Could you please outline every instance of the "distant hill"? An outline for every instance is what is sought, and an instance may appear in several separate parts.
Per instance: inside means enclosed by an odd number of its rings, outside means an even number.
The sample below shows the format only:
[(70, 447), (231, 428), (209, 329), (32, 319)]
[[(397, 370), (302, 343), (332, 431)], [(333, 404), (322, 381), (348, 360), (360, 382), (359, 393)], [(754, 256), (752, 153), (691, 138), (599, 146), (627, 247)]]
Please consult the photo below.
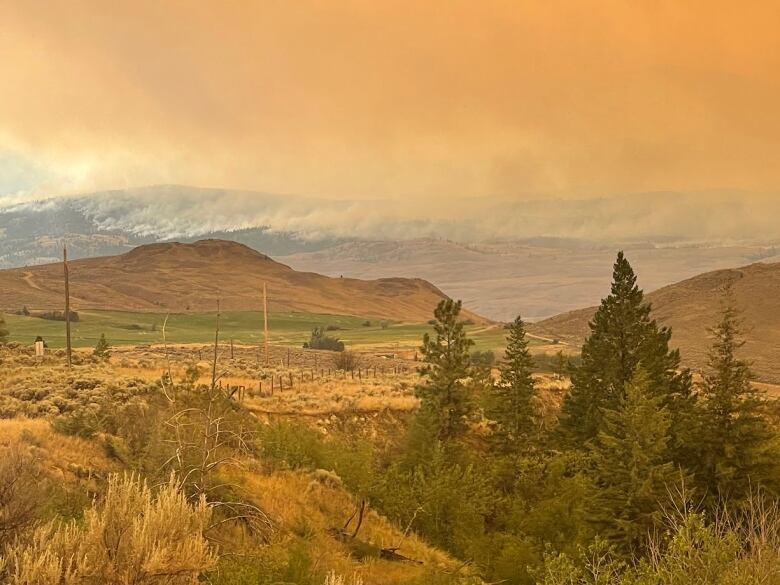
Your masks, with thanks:
[[(582, 239), (584, 234), (608, 237), (592, 223), (601, 217), (612, 217), (618, 208), (635, 213), (636, 198), (587, 202), (565, 201), (497, 201), (490, 205), (472, 199), (453, 199), (451, 207), (459, 218), (442, 219), (419, 209), (421, 215), (382, 220), (380, 210), (393, 208), (392, 202), (331, 200), (294, 195), (177, 185), (151, 185), (9, 204), (0, 197), (0, 269), (58, 262), (65, 242), (72, 260), (122, 254), (144, 244), (215, 239), (235, 241), (265, 253), (297, 270), (369, 280), (400, 276), (424, 279), (489, 319), (510, 321), (520, 314), (531, 322), (596, 303), (604, 291), (616, 249), (630, 250), (631, 261), (640, 275), (639, 284), (649, 291), (707, 271), (765, 261), (780, 261), (780, 246), (763, 230), (755, 231), (770, 238), (765, 242), (720, 243), (692, 235), (692, 241), (680, 241), (667, 234), (632, 234), (630, 241)], [(723, 238), (722, 223), (709, 214), (705, 221)], [(664, 209), (656, 193), (642, 204)], [(691, 199), (666, 193), (661, 200), (671, 203)], [(666, 220), (652, 224), (666, 229)], [(698, 215), (698, 205), (689, 208)]]
[[(445, 295), (430, 283), (421, 279), (393, 278), (366, 280), (327, 277), (314, 273), (296, 271), (242, 244), (221, 240), (204, 240), (193, 243), (164, 243), (144, 245), (122, 255), (77, 260), (70, 263), (72, 306), (76, 308), (153, 311), (214, 311), (218, 298), (224, 310), (256, 310), (262, 307), (262, 283), (268, 283), (270, 311), (294, 311), (366, 316), (420, 322), (431, 318), (434, 307)], [(11, 310), (26, 306), (30, 309), (61, 308), (63, 301), (63, 276), (61, 263), (0, 270), (0, 308)], [(468, 311), (465, 317), (478, 321), (485, 321)]]
[[(742, 356), (753, 361), (753, 369), (759, 378), (768, 382), (780, 383), (780, 263), (758, 263), (740, 268), (712, 271), (659, 289), (647, 295), (647, 299), (652, 305), (654, 318), (673, 329), (672, 345), (680, 348), (684, 363), (697, 370), (705, 366), (708, 347), (713, 343), (708, 329), (718, 321), (722, 298), (722, 290), (728, 283), (732, 284), (738, 305), (743, 312), (746, 345), (741, 350)], [(556, 337), (573, 344), (580, 345), (589, 331), (588, 324), (596, 309), (592, 307), (562, 314), (531, 325), (531, 331), (536, 334)]]
[[(280, 256), (279, 260), (299, 270), (312, 270), (332, 276), (344, 275), (359, 278), (378, 278), (394, 275), (414, 276), (431, 282), (479, 313), (492, 319), (510, 321), (520, 314), (531, 322), (596, 303), (608, 285), (617, 246), (551, 238), (543, 239), (485, 242), (468, 245), (445, 239), (426, 238), (403, 241), (365, 241), (347, 242), (317, 251), (309, 251)], [(662, 247), (647, 243), (619, 246), (629, 251), (631, 260), (639, 275), (640, 285), (649, 291), (706, 271), (780, 258), (776, 248), (745, 245)]]

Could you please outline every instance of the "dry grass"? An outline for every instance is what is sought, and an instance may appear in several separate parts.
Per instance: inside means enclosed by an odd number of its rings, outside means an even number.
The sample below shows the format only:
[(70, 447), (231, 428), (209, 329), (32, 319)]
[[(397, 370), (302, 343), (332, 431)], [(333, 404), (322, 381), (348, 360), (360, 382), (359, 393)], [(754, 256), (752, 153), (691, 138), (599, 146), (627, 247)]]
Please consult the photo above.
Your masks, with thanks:
[(56, 433), (48, 422), (42, 419), (19, 419), (0, 419), (0, 445), (8, 445), (14, 442), (20, 442), (29, 445), (38, 467), (52, 480), (70, 487), (83, 486), (85, 481), (94, 488), (93, 480), (99, 480), (106, 477), (109, 473), (120, 469), (117, 463), (108, 459), (102, 449), (96, 442)]
[(312, 549), (317, 551), (318, 568), (344, 575), (359, 574), (367, 584), (388, 585), (408, 582), (422, 576), (428, 571), (457, 572), (462, 565), (444, 553), (425, 544), (412, 533), (405, 538), (401, 529), (369, 508), (357, 538), (380, 547), (401, 547), (398, 552), (423, 564), (369, 559), (359, 563), (350, 556), (348, 546), (328, 534), (328, 529), (341, 528), (358, 504), (350, 494), (338, 487), (329, 487), (314, 480), (312, 474), (299, 472), (278, 472), (268, 475), (237, 472), (234, 479), (249, 496), (252, 501), (274, 518), (283, 531), (280, 535), (283, 543), (289, 541), (302, 531), (307, 531)]
[[(225, 537), (225, 551), (242, 550), (251, 555), (275, 555), (287, 560), (294, 546), (304, 546), (313, 559), (312, 575), (334, 571), (336, 575), (359, 576), (365, 584), (388, 585), (413, 581), (424, 582), (431, 571), (458, 572), (460, 565), (440, 551), (426, 545), (413, 534), (403, 537), (403, 531), (372, 510), (368, 511), (358, 538), (374, 547), (400, 547), (399, 553), (423, 563), (395, 562), (379, 559), (376, 550), (364, 558), (356, 559), (354, 547), (334, 537), (327, 530), (342, 527), (358, 503), (336, 480), (318, 482), (314, 473), (280, 471), (263, 473), (257, 460), (247, 460), (246, 470), (231, 467), (219, 476), (235, 488), (240, 500), (256, 505), (273, 519), (277, 530), (268, 544), (241, 532), (235, 527), (227, 528), (218, 536)], [(157, 381), (165, 369), (158, 356), (133, 359), (121, 355), (108, 363), (89, 363), (66, 370), (61, 363), (28, 363), (29, 356), (21, 349), (16, 356), (5, 355), (5, 367), (0, 373), (0, 398), (11, 396), (29, 409), (45, 400), (58, 407), (56, 412), (33, 408), (38, 418), (0, 418), (0, 445), (21, 444), (31, 453), (45, 483), (82, 496), (85, 504), (104, 493), (109, 474), (123, 471), (121, 462), (107, 457), (100, 430), (90, 440), (56, 433), (49, 420), (59, 420), (72, 409), (90, 409), (92, 402), (106, 396), (120, 404), (127, 398), (152, 403)], [(245, 384), (252, 392), (246, 392), (245, 405), (259, 417), (312, 415), (315, 424), (327, 432), (346, 426), (351, 437), (380, 432), (387, 426), (399, 425), (404, 415), (417, 407), (413, 394), (414, 374), (388, 375), (353, 380), (349, 374), (346, 379), (297, 383), (295, 388), (266, 396), (257, 393), (257, 379), (243, 374), (239, 363), (234, 375), (223, 377), (223, 384)], [(171, 369), (175, 379), (185, 375), (185, 367), (179, 362)], [(204, 366), (200, 380), (209, 382), (209, 374)], [(145, 389), (149, 394), (136, 395), (134, 388)], [(81, 391), (76, 386), (89, 382)], [(384, 410), (399, 416), (386, 416)]]
[[(222, 299), (222, 310), (259, 310), (262, 306), (262, 295), (257, 283), (267, 282), (272, 309), (327, 314), (362, 315), (416, 322), (424, 322), (444, 295), (431, 284), (420, 279), (400, 278), (367, 281), (348, 278), (334, 278), (312, 273), (301, 273), (241, 244), (219, 240), (205, 240), (191, 244), (167, 243), (142, 246), (124, 255), (77, 260), (70, 263), (70, 285), (72, 306), (77, 309), (139, 310), (146, 311), (213, 311), (218, 299)], [(0, 271), (0, 307), (53, 307), (61, 304), (62, 268), (58, 263)], [(475, 315), (467, 314), (471, 319), (482, 320)]]
[[(243, 348), (236, 351), (236, 358), (231, 360), (222, 354), (219, 361), (219, 382), (225, 386), (245, 388), (244, 405), (255, 414), (315, 416), (343, 413), (372, 413), (384, 411), (411, 412), (417, 408), (418, 400), (414, 397), (413, 388), (418, 378), (413, 365), (399, 361), (377, 364), (375, 356), (361, 354), (361, 369), (354, 372), (337, 371), (332, 368), (324, 367), (318, 369), (305, 365), (311, 362), (311, 355), (303, 351), (291, 352), (291, 367), (282, 366), (258, 367), (255, 360), (239, 353)], [(150, 381), (159, 380), (169, 368), (162, 348), (155, 347), (142, 350), (128, 350), (117, 352), (111, 360), (113, 371), (122, 376)], [(184, 377), (186, 368), (181, 358), (207, 355), (201, 347), (177, 346), (171, 350), (172, 357), (170, 370), (174, 380)], [(211, 364), (207, 361), (192, 361), (198, 368), (200, 374), (197, 381), (202, 384), (211, 384)], [(333, 358), (326, 353), (325, 358)]]
[(270, 414), (294, 414), (308, 416), (316, 416), (339, 413), (372, 413), (386, 410), (405, 412), (411, 412), (417, 408), (418, 401), (413, 394), (413, 386), (411, 382), (386, 379), (364, 381), (350, 380), (334, 380), (323, 382), (305, 383), (290, 389), (275, 392), (273, 396), (261, 396), (251, 393), (244, 403), (251, 412)]

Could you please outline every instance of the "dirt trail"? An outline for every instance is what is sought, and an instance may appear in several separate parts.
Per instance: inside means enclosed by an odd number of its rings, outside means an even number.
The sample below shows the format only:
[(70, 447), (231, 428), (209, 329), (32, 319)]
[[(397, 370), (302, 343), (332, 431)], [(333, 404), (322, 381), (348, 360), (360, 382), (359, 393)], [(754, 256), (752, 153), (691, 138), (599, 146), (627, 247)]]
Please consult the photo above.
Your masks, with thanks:
[(46, 290), (39, 286), (33, 279), (33, 273), (29, 271), (24, 271), (22, 278), (30, 287), (42, 291)]

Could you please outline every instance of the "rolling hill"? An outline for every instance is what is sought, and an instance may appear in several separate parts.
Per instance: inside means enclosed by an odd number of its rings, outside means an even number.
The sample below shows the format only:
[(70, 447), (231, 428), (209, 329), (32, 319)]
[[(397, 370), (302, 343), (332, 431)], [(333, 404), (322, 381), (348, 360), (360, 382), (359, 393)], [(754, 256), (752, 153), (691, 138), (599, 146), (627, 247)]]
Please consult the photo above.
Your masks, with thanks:
[[(262, 308), (262, 284), (267, 283), (271, 311), (293, 311), (367, 316), (414, 322), (428, 321), (436, 305), (445, 295), (430, 283), (421, 279), (391, 278), (368, 280), (333, 278), (310, 272), (299, 272), (239, 243), (221, 240), (202, 240), (191, 244), (165, 243), (144, 245), (122, 255), (77, 260), (70, 262), (72, 308), (142, 311), (214, 311), (219, 298), (223, 310), (257, 310)], [(62, 264), (56, 263), (0, 271), (0, 309), (15, 310), (25, 306), (31, 309), (58, 309), (62, 307), (64, 282)], [(467, 311), (465, 317), (481, 322), (485, 320)]]
[[(723, 297), (722, 290), (728, 284), (732, 285), (738, 306), (743, 313), (743, 326), (746, 342), (742, 350), (742, 356), (752, 361), (754, 373), (763, 381), (780, 383), (780, 283), (780, 263), (756, 263), (744, 267), (708, 272), (656, 290), (645, 297), (653, 306), (653, 317), (673, 330), (672, 345), (680, 348), (684, 364), (698, 370), (706, 364), (707, 351), (712, 339), (708, 329), (717, 322)], [(530, 327), (534, 334), (553, 336), (572, 344), (580, 345), (589, 331), (588, 324), (597, 308), (591, 307), (562, 314), (534, 324)]]
[[(604, 285), (608, 282), (617, 246), (584, 241), (549, 238), (467, 244), (436, 238), (399, 241), (365, 241), (347, 242), (315, 251), (300, 252), (279, 256), (279, 260), (299, 270), (314, 270), (325, 275), (370, 279), (402, 274), (421, 278), (431, 282), (479, 313), (492, 319), (509, 321), (521, 313), (525, 319), (536, 321), (595, 303), (603, 295)], [(620, 246), (630, 251), (631, 260), (639, 275), (640, 285), (647, 290), (653, 290), (707, 271), (742, 265), (758, 261), (780, 260), (776, 248), (744, 245), (659, 246), (649, 243)]]

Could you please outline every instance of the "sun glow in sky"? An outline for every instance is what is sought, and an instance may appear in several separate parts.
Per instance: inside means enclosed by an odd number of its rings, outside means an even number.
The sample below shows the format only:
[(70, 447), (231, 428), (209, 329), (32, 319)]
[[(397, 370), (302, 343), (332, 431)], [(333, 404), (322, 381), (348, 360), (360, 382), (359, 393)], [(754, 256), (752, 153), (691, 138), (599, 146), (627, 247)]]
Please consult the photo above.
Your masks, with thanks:
[(753, 2), (638, 0), (443, 1), (167, 1), (112, 2), (83, 0), (30, 2), (4, 0), (0, 2), (0, 80), (0, 193), (35, 191), (57, 193), (161, 183), (206, 185), (333, 198), (395, 198), (408, 201), (453, 195), (475, 197), (563, 196), (576, 198), (657, 190), (735, 189), (780, 192), (780, 3), (770, 0)]

